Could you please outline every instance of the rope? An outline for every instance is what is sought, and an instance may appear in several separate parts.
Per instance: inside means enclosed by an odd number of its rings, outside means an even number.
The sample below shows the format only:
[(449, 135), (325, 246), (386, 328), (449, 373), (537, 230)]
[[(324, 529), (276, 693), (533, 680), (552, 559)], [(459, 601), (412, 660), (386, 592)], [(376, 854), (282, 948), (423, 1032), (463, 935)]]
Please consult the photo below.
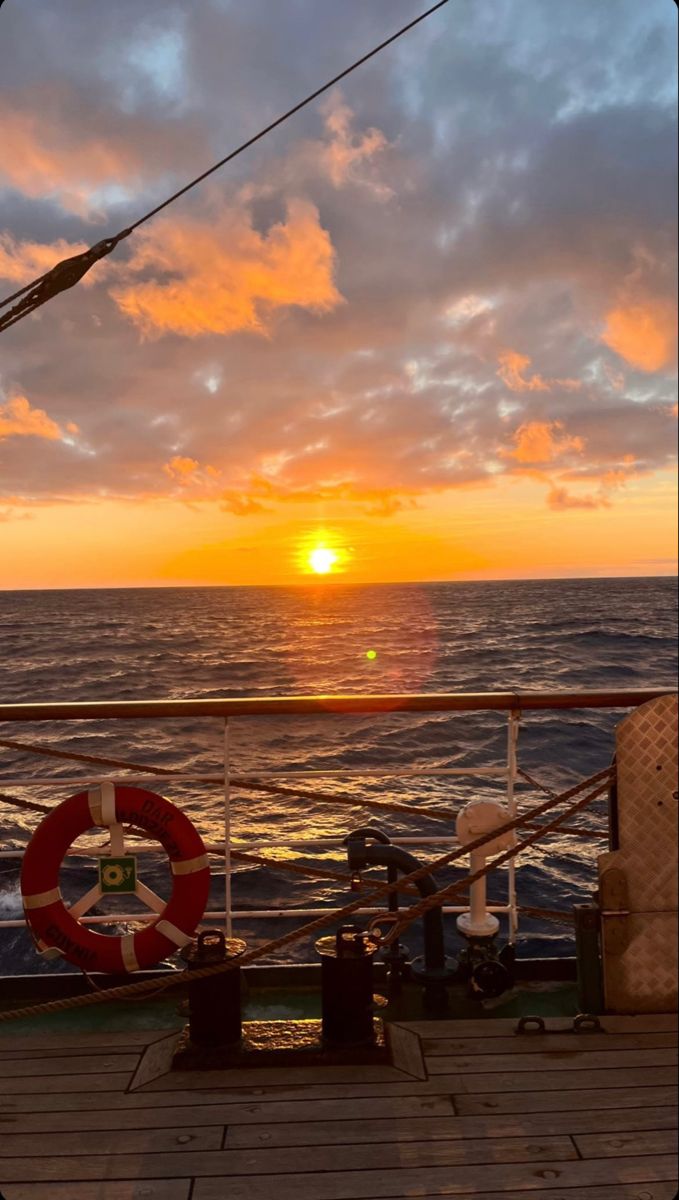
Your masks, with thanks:
[(62, 291), (74, 286), (94, 264), (113, 250), (119, 242), (132, 234), (135, 230), (275, 129), (355, 70), (446, 4), (449, 0), (439, 0), (436, 4), (404, 26), (291, 108), (208, 169), (114, 236), (104, 239), (92, 247), (57, 264), (47, 272), (0, 302), (1, 309), (19, 297), (23, 297), (16, 306), (0, 318), (0, 331), (8, 328)]
[(0, 746), (43, 756), (64, 759), (69, 759), (99, 765), (118, 766), (143, 773), (163, 775), (174, 775), (173, 769), (155, 766), (150, 766), (116, 758), (93, 755), (70, 750), (66, 751), (46, 746), (3, 738), (0, 742)]
[[(398, 892), (425, 876), (526, 823), (527, 815), (516, 817), (464, 847), (459, 847), (388, 885), (277, 938), (232, 960), (195, 970), (174, 972), (162, 984), (162, 991), (185, 981), (210, 977), (247, 965), (351, 916), (371, 900), (377, 900), (383, 895)], [(98, 992), (57, 1000), (0, 1013), (0, 1022), (70, 1009), (143, 994), (159, 988), (159, 980), (153, 979), (102, 990)], [(612, 776), (612, 768), (608, 768), (539, 805), (530, 815), (542, 814), (559, 804), (565, 803), (589, 787), (595, 789), (549, 824), (556, 827), (605, 791)], [(443, 903), (445, 899), (464, 891), (471, 883), (483, 877), (536, 840), (541, 834), (537, 832), (475, 873), (427, 898), (427, 907), (424, 911)], [(414, 907), (422, 911), (422, 903)]]
[[(605, 838), (608, 836), (607, 831), (601, 830), (583, 829), (573, 826), (567, 826), (559, 831), (563, 834), (567, 834), (574, 837), (587, 840)], [(527, 822), (527, 828), (540, 829), (545, 829), (547, 828), (535, 822)]]
[[(356, 807), (365, 807), (417, 816), (420, 820), (424, 814), (430, 820), (454, 821), (456, 816), (454, 811), (447, 809), (424, 813), (419, 807), (393, 801), (377, 800), (368, 797), (358, 798), (340, 793), (329, 794), (317, 791), (264, 783), (251, 776), (232, 776), (229, 781), (232, 787), (262, 792), (266, 794), (287, 795), (322, 803), (336, 803)], [(80, 752), (59, 750), (51, 747), (9, 739), (0, 739), (0, 746), (44, 756), (78, 761), (100, 765), (120, 767), (146, 774), (154, 774), (172, 777), (175, 773), (172, 768), (146, 765), (114, 757), (85, 754)], [(556, 793), (521, 769), (517, 769), (518, 775), (546, 794), (553, 797)], [(606, 836), (603, 832), (567, 827), (563, 832), (582, 838)], [(0, 793), (0, 801), (14, 803), (13, 798)], [(35, 805), (35, 811), (51, 811), (46, 806)], [(29, 802), (17, 802), (18, 806), (27, 806)]]
[(529, 917), (534, 917), (540, 919), (544, 919), (570, 925), (574, 924), (574, 915), (570, 912), (559, 910), (545, 909), (532, 906), (528, 906), (520, 905), (519, 911)]
[(547, 785), (536, 779), (524, 769), (517, 767), (516, 770), (516, 774), (534, 787), (548, 796), (553, 797), (556, 793), (550, 788)]
[[(420, 820), (423, 814), (420, 808), (391, 801), (355, 797), (339, 793), (331, 795), (320, 792), (264, 783), (251, 776), (231, 776), (228, 781), (232, 787), (279, 795), (288, 795), (319, 802), (334, 802), (355, 807), (368, 807), (417, 816)], [(172, 776), (175, 772), (170, 768), (152, 767), (122, 759), (62, 750), (9, 739), (0, 739), (0, 747), (29, 752), (44, 756), (67, 759), (100, 765), (120, 767), (144, 773)], [(425, 814), (432, 819), (453, 821), (456, 815), (449, 809), (433, 814)]]
[(393, 801), (377, 800), (365, 797), (358, 798), (350, 795), (339, 793), (328, 794), (313, 790), (294, 788), (281, 785), (262, 784), (253, 778), (236, 776), (230, 779), (231, 786), (267, 793), (293, 797), (323, 803), (334, 803), (355, 807), (364, 807), (416, 816), (421, 820), (424, 815), (428, 819), (450, 822), (455, 820), (456, 813), (451, 810), (440, 810), (424, 813), (420, 807)]
[[(275, 869), (279, 869), (304, 876), (335, 882), (339, 882), (350, 885), (353, 891), (358, 888), (364, 889), (370, 887), (387, 890), (388, 886), (375, 880), (364, 880), (343, 872), (339, 872), (326, 868), (304, 867), (298, 864), (265, 856), (231, 849), (231, 857), (236, 860)], [(419, 895), (415, 888), (410, 887), (403, 890), (410, 895)]]
[(0, 793), (0, 802), (5, 802), (18, 808), (30, 811), (35, 811), (45, 813), (51, 812), (55, 806), (47, 806), (34, 801), (30, 801), (18, 798), (4, 793)]

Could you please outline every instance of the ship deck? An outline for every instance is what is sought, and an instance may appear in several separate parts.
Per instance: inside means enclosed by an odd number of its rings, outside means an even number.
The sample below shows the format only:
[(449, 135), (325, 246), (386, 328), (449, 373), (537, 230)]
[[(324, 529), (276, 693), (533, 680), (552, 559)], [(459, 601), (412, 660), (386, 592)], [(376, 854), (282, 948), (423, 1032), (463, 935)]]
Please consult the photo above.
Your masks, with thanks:
[(505, 1200), (671, 1200), (676, 1194), (676, 1016), (601, 1017), (603, 1032), (573, 1033), (571, 1019), (548, 1018), (546, 1033), (515, 1034), (516, 1018), (406, 1022), (393, 1026), (394, 1065), (253, 1068), (203, 1072), (167, 1070), (178, 1032), (135, 1028), (82, 1032), (69, 1023), (48, 1033), (22, 1032), (8, 1025), (0, 1029), (0, 1192), (5, 1200), (246, 1200), (349, 1200), (449, 1196)]

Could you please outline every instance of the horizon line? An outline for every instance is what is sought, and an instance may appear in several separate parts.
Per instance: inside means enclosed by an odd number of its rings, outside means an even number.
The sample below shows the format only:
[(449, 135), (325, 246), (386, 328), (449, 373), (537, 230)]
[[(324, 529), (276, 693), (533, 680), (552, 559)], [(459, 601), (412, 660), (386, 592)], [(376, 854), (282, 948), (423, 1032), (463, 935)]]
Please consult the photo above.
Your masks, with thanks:
[(37, 587), (0, 587), (0, 594), (31, 592), (109, 591), (184, 590), (214, 590), (320, 588), (352, 587), (357, 588), (380, 587), (482, 585), (491, 584), (624, 581), (659, 579), (678, 579), (677, 568), (673, 571), (645, 575), (580, 575), (501, 577), (489, 579), (441, 579), (353, 582), (345, 580), (311, 577), (307, 580), (287, 583), (237, 583), (119, 584)]

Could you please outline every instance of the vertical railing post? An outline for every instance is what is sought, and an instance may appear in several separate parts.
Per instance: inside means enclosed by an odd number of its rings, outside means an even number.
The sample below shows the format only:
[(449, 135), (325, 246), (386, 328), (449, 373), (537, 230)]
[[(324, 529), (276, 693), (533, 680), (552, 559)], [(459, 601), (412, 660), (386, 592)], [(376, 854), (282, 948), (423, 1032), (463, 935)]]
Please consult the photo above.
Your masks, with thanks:
[(229, 727), (228, 719), (225, 719), (224, 724), (223, 768), (224, 782), (224, 869), (225, 891), (225, 928), (227, 938), (232, 937), (232, 914), (233, 910), (232, 899), (231, 848), (231, 791), (230, 768)]
[[(517, 768), (517, 746), (519, 729), (520, 715), (516, 710), (511, 710), (508, 715), (507, 740), (507, 808), (511, 820), (517, 815), (517, 807), (515, 793), (515, 787)], [(515, 943), (518, 931), (518, 916), (516, 890), (516, 857), (509, 860), (508, 873), (509, 936), (510, 942)]]

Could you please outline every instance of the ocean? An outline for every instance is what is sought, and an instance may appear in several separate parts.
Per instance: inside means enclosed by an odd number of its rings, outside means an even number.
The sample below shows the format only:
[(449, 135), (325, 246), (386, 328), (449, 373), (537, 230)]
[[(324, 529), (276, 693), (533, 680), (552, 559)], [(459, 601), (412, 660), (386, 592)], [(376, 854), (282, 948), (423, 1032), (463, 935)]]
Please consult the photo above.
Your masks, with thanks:
[[(302, 694), (598, 689), (677, 686), (677, 582), (670, 578), (614, 579), (388, 585), (357, 587), (320, 584), (294, 588), (183, 588), (0, 592), (1, 702), (233, 697)], [(503, 781), (476, 776), (376, 777), (373, 772), (504, 765), (507, 725), (503, 714), (393, 714), (236, 719), (230, 723), (231, 768), (238, 773), (315, 771), (310, 781), (291, 777), (280, 782), (356, 799), (352, 806), (234, 791), (232, 833), (242, 847), (311, 865), (347, 870), (342, 840), (353, 829), (370, 823), (392, 836), (438, 837), (454, 830), (435, 816), (480, 795), (503, 796)], [(0, 736), (198, 774), (220, 771), (224, 723), (214, 719), (107, 722), (2, 725)], [(575, 710), (526, 714), (519, 735), (519, 764), (552, 788), (562, 788), (610, 764), (620, 711)], [(560, 833), (525, 852), (516, 871), (519, 903), (562, 910), (590, 897), (596, 882), (596, 855), (606, 844)], [(288, 876), (282, 871), (240, 865), (233, 880), (234, 905), (241, 911), (345, 904), (349, 893), (339, 885)], [(53, 780), (63, 774), (86, 776), (88, 768), (0, 747), (0, 792), (53, 805), (79, 789)], [(159, 784), (158, 789), (185, 809), (208, 841), (223, 836), (221, 789), (206, 784)], [(571, 928), (522, 916), (517, 951), (523, 956), (572, 954)], [(39, 961), (24, 930), (0, 928), (0, 975), (55, 970)], [(3, 850), (23, 848), (40, 815), (0, 803)], [(21, 917), (17, 859), (0, 859), (0, 919)], [(278, 922), (244, 916), (233, 930), (252, 944), (291, 927), (294, 917)], [(62, 869), (62, 888), (73, 899), (94, 883), (92, 867), (71, 858)], [(141, 876), (161, 895), (169, 894), (165, 855), (142, 858)], [(369, 797), (416, 805), (422, 816), (375, 812), (360, 802)], [(603, 799), (573, 822), (583, 829), (606, 830), (606, 805)], [(211, 908), (223, 907), (223, 866), (214, 858)], [(313, 947), (303, 944), (287, 950), (288, 961), (312, 961)], [(490, 898), (504, 902), (507, 878), (502, 871), (489, 887)], [(516, 790), (521, 807), (536, 803), (542, 797), (523, 783)], [(446, 917), (449, 953), (459, 945), (452, 916)], [(409, 848), (425, 857), (445, 852), (445, 845)], [(7, 785), (17, 777), (34, 777), (39, 787)], [(420, 931), (412, 929), (407, 944), (417, 952)], [(298, 845), (304, 838), (326, 839), (316, 847)], [(441, 883), (461, 874), (453, 869), (437, 877)]]

